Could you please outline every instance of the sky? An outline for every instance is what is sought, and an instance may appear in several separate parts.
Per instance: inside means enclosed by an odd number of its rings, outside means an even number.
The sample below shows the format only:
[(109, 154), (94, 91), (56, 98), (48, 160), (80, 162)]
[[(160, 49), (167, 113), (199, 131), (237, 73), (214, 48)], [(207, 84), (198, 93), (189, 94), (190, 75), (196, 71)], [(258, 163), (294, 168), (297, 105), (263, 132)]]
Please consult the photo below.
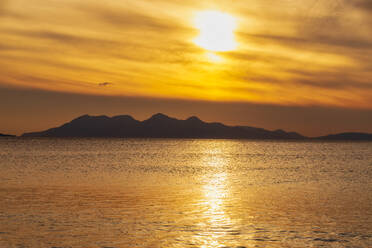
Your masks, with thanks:
[(227, 124), (257, 126), (269, 129), (283, 129), (313, 136), (346, 131), (372, 132), (372, 8), (372, 2), (368, 0), (280, 0), (223, 1), (201, 0), (123, 0), (89, 1), (67, 0), (0, 0), (0, 132), (22, 134), (23, 132), (36, 131), (59, 125), (82, 114), (130, 114), (141, 121), (160, 111), (181, 119), (194, 114), (207, 121), (220, 121)]

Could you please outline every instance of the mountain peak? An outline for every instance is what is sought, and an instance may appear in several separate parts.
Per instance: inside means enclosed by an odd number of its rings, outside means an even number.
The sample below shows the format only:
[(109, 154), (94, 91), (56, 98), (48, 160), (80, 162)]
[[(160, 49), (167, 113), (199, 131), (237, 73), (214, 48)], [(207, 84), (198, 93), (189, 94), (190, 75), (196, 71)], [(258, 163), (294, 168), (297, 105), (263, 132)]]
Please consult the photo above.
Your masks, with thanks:
[(87, 114), (83, 115), (72, 120), (71, 122), (80, 122), (84, 121), (97, 120), (109, 119), (110, 118), (105, 115), (95, 116), (91, 116)]
[(117, 115), (119, 116), (114, 116), (110, 119), (117, 120), (135, 120), (132, 116), (128, 115)]
[(153, 115), (152, 118), (165, 118), (163, 117), (168, 118), (170, 118), (168, 116), (162, 113), (157, 113)]
[(188, 118), (187, 117), (186, 121), (197, 122), (202, 122), (199, 118), (195, 116), (192, 116)]
[(147, 121), (158, 120), (166, 120), (173, 119), (166, 115), (161, 113), (156, 113), (158, 114), (155, 114), (148, 119)]
[(73, 121), (82, 120), (83, 119), (87, 119), (91, 117), (90, 115), (86, 114), (84, 115), (82, 115), (72, 120)]

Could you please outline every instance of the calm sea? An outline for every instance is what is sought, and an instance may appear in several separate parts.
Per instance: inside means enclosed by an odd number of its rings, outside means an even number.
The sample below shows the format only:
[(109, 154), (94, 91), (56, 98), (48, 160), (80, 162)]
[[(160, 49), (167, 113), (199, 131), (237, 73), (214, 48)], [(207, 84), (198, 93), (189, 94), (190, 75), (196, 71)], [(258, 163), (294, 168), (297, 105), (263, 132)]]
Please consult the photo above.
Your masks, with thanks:
[(33, 247), (129, 248), (155, 247), (235, 247), (372, 247), (372, 143), (269, 142), (220, 140), (72, 139), (11, 139), (0, 139), (0, 247)]

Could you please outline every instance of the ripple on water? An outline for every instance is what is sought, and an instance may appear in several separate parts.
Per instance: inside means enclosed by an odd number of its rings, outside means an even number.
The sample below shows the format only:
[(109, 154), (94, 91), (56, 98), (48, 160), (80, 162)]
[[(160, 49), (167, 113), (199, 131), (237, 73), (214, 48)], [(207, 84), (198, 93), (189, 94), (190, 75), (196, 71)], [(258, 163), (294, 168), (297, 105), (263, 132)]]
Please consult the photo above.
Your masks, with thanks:
[(91, 139), (21, 139), (10, 144), (0, 141), (0, 241), (0, 247), (21, 247), (34, 248), (45, 247), (82, 248), (89, 247), (112, 248), (143, 247), (168, 247), (172, 248), (217, 247), (244, 248), (261, 247), (337, 247), (344, 246), (368, 248), (372, 246), (372, 190), (372, 166), (372, 144), (366, 143), (265, 142), (218, 140), (153, 140)]

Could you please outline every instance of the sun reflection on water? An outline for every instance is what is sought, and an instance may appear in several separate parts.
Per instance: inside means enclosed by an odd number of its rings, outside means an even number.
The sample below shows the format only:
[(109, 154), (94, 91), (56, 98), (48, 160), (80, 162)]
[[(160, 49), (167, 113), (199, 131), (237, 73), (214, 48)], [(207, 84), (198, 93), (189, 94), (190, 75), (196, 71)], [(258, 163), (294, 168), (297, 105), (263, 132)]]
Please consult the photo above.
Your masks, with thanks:
[(205, 183), (202, 188), (202, 198), (200, 204), (203, 210), (203, 223), (199, 223), (203, 226), (203, 236), (201, 241), (204, 245), (201, 247), (218, 247), (224, 244), (220, 243), (226, 235), (226, 231), (231, 229), (232, 223), (231, 219), (226, 213), (225, 209), (229, 194), (228, 185), (228, 177), (227, 173), (218, 173), (220, 174), (210, 175), (206, 176)]
[(214, 175), (214, 177), (210, 179), (208, 183), (204, 185), (203, 190), (205, 198), (205, 202), (208, 207), (209, 211), (207, 212), (214, 216), (217, 214), (224, 214), (223, 207), (224, 202), (228, 194), (226, 187), (227, 176), (225, 172), (220, 174)]
[(214, 173), (210, 173), (204, 176), (202, 180), (203, 184), (201, 188), (201, 198), (198, 206), (203, 209), (201, 222), (199, 223), (202, 231), (197, 238), (203, 248), (212, 247), (219, 247), (224, 245), (223, 240), (225, 240), (228, 233), (232, 228), (233, 222), (227, 212), (226, 208), (229, 204), (230, 195), (229, 176), (228, 172), (223, 168), (227, 166), (228, 162), (223, 155), (224, 151), (223, 147), (208, 147), (205, 153), (206, 155), (202, 160), (205, 165), (216, 169)]

